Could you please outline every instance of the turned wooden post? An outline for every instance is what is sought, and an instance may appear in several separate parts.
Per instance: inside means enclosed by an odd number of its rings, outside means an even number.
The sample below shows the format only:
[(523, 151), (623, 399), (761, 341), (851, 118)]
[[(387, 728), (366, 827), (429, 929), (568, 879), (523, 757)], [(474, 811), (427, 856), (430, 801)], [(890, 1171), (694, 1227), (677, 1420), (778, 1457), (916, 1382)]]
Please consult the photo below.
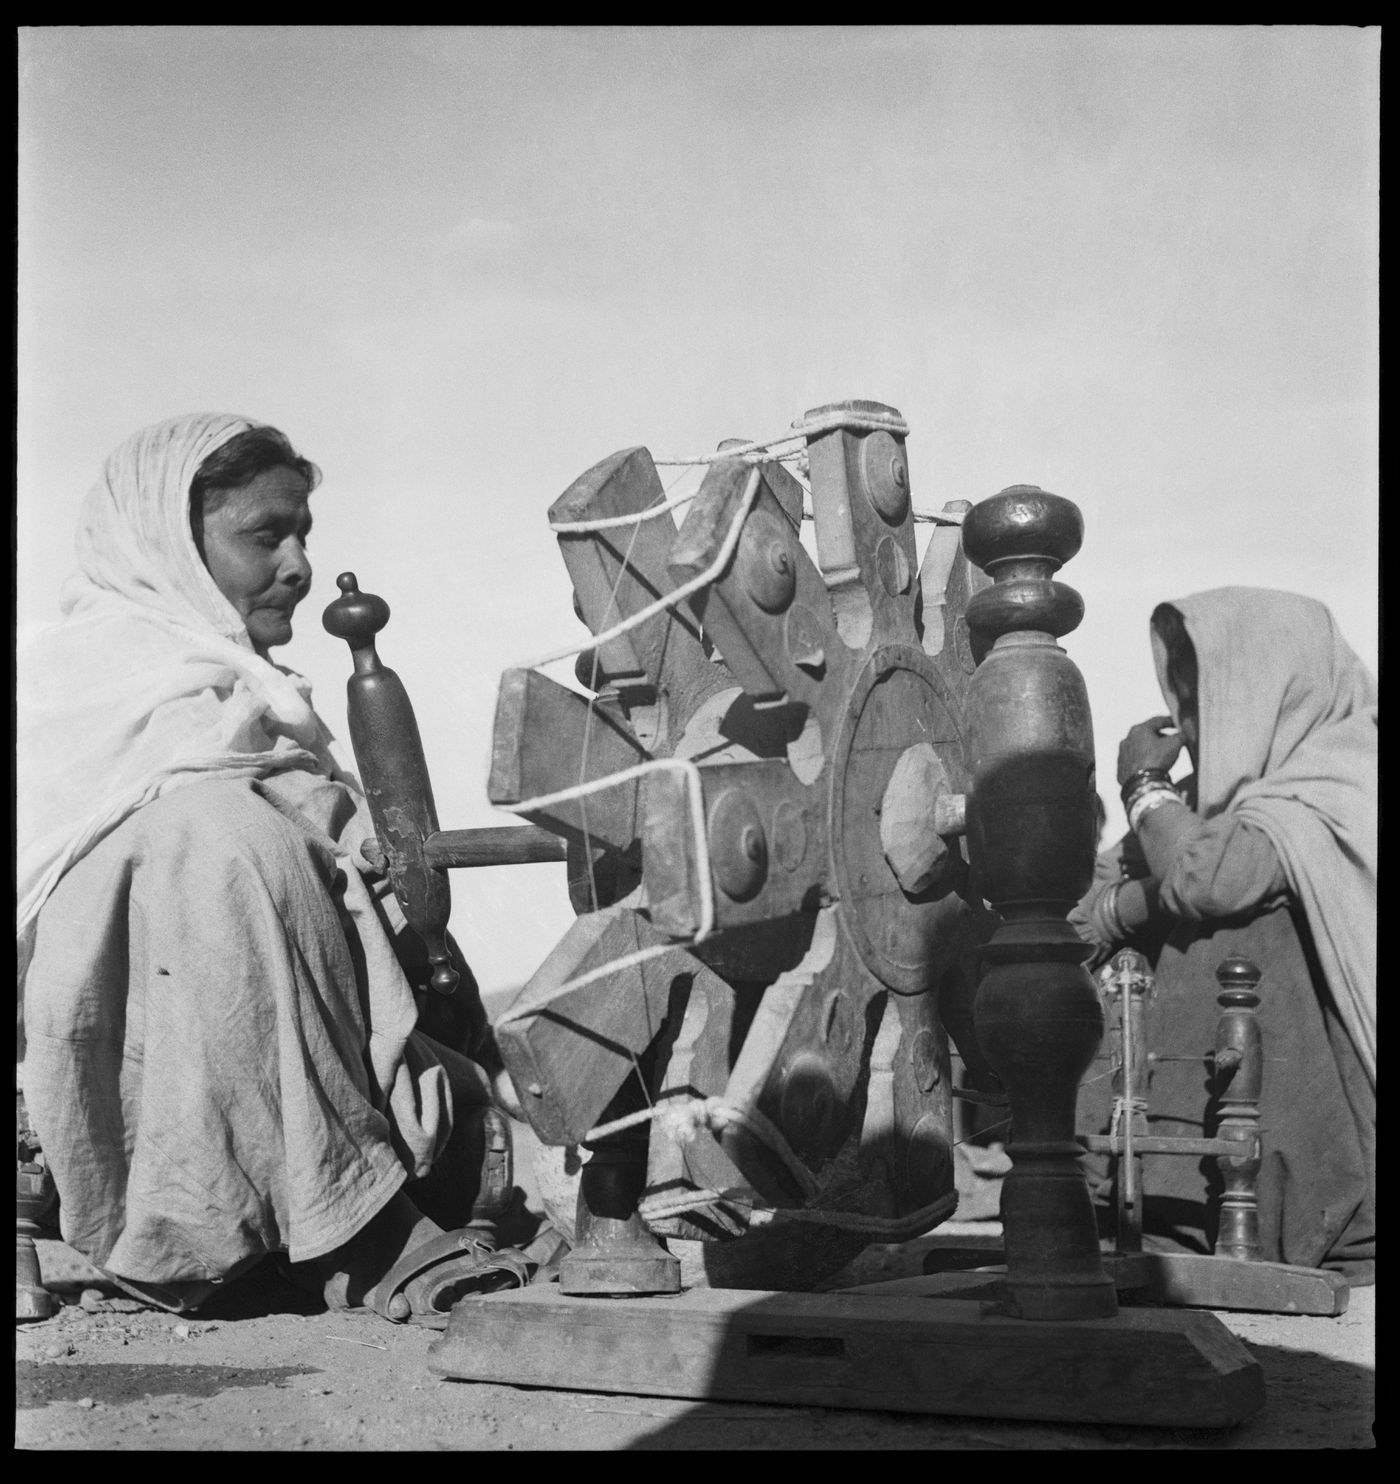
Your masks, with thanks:
[(1216, 1034), (1214, 1065), (1218, 1111), (1216, 1138), (1239, 1141), (1242, 1153), (1216, 1156), (1223, 1183), (1218, 1235), (1214, 1250), (1216, 1256), (1258, 1262), (1263, 1256), (1258, 1223), (1258, 1180), (1261, 1163), (1259, 1105), (1262, 1089), (1263, 1063), (1262, 1038), (1257, 1016), (1261, 970), (1248, 959), (1233, 957), (1225, 959), (1217, 969), (1218, 999), (1222, 1012)]
[[(637, 1208), (647, 1183), (649, 1124), (638, 1124), (584, 1145), (591, 1152), (581, 1171), (573, 1247), (560, 1266), (559, 1286), (562, 1293), (581, 1295), (633, 1295), (680, 1292), (680, 1264), (646, 1227)], [(641, 1109), (644, 1094), (638, 1082), (628, 1082), (604, 1111), (604, 1123)]]
[(451, 902), (447, 872), (427, 863), (424, 843), (439, 830), (426, 762), (412, 705), (397, 673), (382, 664), (373, 640), (391, 616), (388, 604), (380, 597), (359, 592), (355, 575), (347, 571), (336, 579), (342, 595), (323, 612), (323, 627), (350, 645), (355, 669), (347, 684), (349, 724), (353, 748), (389, 876), (409, 924), (424, 942), (432, 968), (431, 985), (438, 993), (452, 994), (460, 977), (452, 966), (446, 938)]
[(1146, 1021), (1146, 1004), (1152, 981), (1145, 957), (1133, 950), (1123, 950), (1114, 956), (1108, 981), (1118, 1025), (1120, 1054), (1112, 1085), (1122, 1111), (1113, 1131), (1122, 1143), (1116, 1158), (1117, 1249), (1121, 1253), (1141, 1253), (1144, 1191), (1142, 1155), (1133, 1142), (1148, 1135), (1147, 1115), (1150, 1068)]
[(1093, 1209), (1074, 1134), (1077, 1088), (1102, 1039), (1103, 1019), (1098, 993), (1083, 963), (1090, 951), (1064, 919), (1090, 884), (1095, 854), (1094, 755), (1089, 705), (1080, 671), (1054, 641), (1082, 621), (1083, 600), (1051, 575), (1081, 547), (1083, 520), (1073, 503), (1032, 486), (1015, 486), (975, 506), (962, 525), (964, 552), (995, 581), (968, 603), (967, 623), (992, 645), (972, 679), (968, 699), (967, 762), (972, 781), (966, 814), (974, 886), (1003, 919), (982, 953), (986, 967), (974, 1007), (974, 1026), (983, 1051), (1007, 1090), (1012, 1115), (1011, 1168), (1002, 1195), (1009, 1311), (1020, 1318), (1048, 1320), (1112, 1316), (1117, 1310), (1114, 1286), (1102, 1264)]
[(51, 1174), (43, 1163), (36, 1135), (31, 1127), (22, 1093), (17, 1093), (17, 1175), (16, 1322), (51, 1318), (58, 1308), (56, 1297), (44, 1288), (35, 1240), (41, 1229), (41, 1223), (54, 1204), (56, 1193)]

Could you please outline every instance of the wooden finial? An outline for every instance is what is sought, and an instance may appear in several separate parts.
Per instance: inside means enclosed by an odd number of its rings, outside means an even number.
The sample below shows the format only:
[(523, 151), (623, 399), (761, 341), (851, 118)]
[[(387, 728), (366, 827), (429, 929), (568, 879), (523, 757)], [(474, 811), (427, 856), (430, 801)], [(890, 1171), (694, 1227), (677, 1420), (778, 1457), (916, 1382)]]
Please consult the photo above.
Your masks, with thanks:
[[(1222, 961), (1216, 972), (1216, 978), (1220, 988), (1218, 999), (1223, 1008), (1228, 1004), (1257, 1004), (1261, 1001), (1256, 989), (1263, 975), (1258, 966), (1245, 957), (1233, 956)], [(1245, 1000), (1239, 996), (1249, 996)]]
[(384, 628), (390, 617), (390, 606), (381, 598), (372, 594), (362, 594), (358, 588), (356, 574), (344, 571), (336, 580), (342, 596), (331, 602), (323, 613), (323, 627), (331, 634), (344, 640), (354, 649), (372, 648), (374, 636)]
[(1034, 486), (1017, 484), (978, 504), (964, 518), (962, 540), (967, 558), (994, 578), (994, 585), (975, 596), (966, 608), (969, 627), (992, 635), (1031, 630), (1060, 637), (1078, 627), (1084, 612), (1083, 600), (1074, 589), (1052, 580), (1053, 574), (1079, 551), (1083, 538), (1083, 520), (1077, 506), (1068, 500)]

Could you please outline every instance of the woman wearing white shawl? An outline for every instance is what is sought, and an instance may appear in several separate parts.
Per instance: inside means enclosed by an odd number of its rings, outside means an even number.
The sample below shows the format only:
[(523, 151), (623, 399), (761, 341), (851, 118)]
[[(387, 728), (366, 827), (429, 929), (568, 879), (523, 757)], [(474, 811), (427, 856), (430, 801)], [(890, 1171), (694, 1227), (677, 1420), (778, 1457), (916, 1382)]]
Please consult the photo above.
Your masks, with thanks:
[[(304, 680), (269, 660), (268, 649), (291, 638), (290, 613), (309, 588), (307, 499), (318, 473), (274, 430), (240, 417), (201, 413), (141, 430), (111, 456), (83, 508), (77, 539), (78, 570), (61, 594), (63, 618), (21, 654), (18, 701), (18, 930), (24, 1096), (58, 1189), (64, 1238), (114, 1277), (173, 1307), (187, 1306), (267, 1253), (284, 1251), (396, 1319), (407, 1315), (403, 1273), (388, 1268), (444, 1235), (404, 1194), (405, 1183), (470, 1156), (491, 1084), (482, 1068), (415, 1032), (416, 998), (402, 965), (413, 957), (400, 913), (359, 852), (371, 827), (357, 785), (339, 769)], [(469, 974), (460, 992), (478, 1004)], [(475, 1041), (490, 1048), (479, 1017)]]
[[(1101, 957), (1124, 940), (1157, 956), (1150, 1046), (1159, 1054), (1151, 1087), (1154, 1133), (1198, 1134), (1207, 1117), (1201, 1055), (1212, 1045), (1218, 1012), (1214, 969), (1230, 953), (1252, 958), (1263, 971), (1260, 1011), (1265, 1056), (1260, 1216), (1266, 1259), (1339, 1269), (1353, 1283), (1373, 1282), (1375, 1242), (1376, 904), (1378, 776), (1377, 703), (1375, 681), (1339, 634), (1326, 607), (1306, 597), (1263, 589), (1226, 587), (1159, 606), (1152, 618), (1152, 642), (1159, 680), (1171, 714), (1134, 726), (1120, 748), (1119, 775), (1137, 838), (1101, 858), (1099, 878), (1076, 915), (1083, 935), (1096, 943)], [(1192, 1160), (1151, 1155), (1145, 1177), (1148, 1228), (1190, 1247), (1214, 1240), (1201, 1170)], [(1107, 1116), (1106, 1088), (1089, 1083), (1081, 1096), (1082, 1117), (1096, 1122)], [(1177, 796), (1166, 774), (1184, 744), (1196, 768)]]

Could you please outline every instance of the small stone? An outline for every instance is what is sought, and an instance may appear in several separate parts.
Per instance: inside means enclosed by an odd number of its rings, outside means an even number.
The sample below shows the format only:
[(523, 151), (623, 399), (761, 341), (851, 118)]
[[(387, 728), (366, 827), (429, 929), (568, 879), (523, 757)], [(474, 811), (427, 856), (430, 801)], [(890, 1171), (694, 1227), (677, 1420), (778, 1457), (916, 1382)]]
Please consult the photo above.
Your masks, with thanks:
[(75, 1353), (75, 1347), (70, 1341), (49, 1346), (43, 1353), (46, 1359), (59, 1359)]
[(97, 1405), (94, 1399), (90, 1397), (85, 1397), (78, 1400), (76, 1404), (79, 1408), (90, 1410), (94, 1409)]
[(104, 1304), (104, 1296), (99, 1289), (89, 1287), (82, 1291), (79, 1302), (83, 1310), (89, 1314), (95, 1314), (101, 1312)]
[(187, 1324), (182, 1323), (176, 1325), (173, 1330), (175, 1337), (183, 1341), (189, 1339), (191, 1334), (191, 1327)]

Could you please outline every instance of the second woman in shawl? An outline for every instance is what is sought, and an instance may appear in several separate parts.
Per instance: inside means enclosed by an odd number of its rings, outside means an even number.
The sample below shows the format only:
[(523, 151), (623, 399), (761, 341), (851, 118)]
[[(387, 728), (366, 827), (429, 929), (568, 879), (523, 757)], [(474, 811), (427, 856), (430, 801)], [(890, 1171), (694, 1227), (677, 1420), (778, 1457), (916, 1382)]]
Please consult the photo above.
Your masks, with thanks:
[[(1259, 1182), (1261, 1235), (1267, 1259), (1338, 1269), (1354, 1284), (1374, 1280), (1377, 713), (1374, 681), (1339, 634), (1326, 607), (1308, 598), (1264, 589), (1225, 588), (1160, 605), (1153, 615), (1151, 644), (1169, 714), (1134, 726), (1120, 748), (1119, 773), (1133, 830), (1123, 845), (1101, 858), (1098, 879), (1076, 915), (1082, 934), (1096, 943), (1101, 959), (1122, 941), (1143, 949), (1155, 963), (1155, 993), (1149, 1005), (1149, 1046), (1155, 1058), (1149, 1101), (1153, 1134), (1191, 1137), (1209, 1131), (1214, 1116), (1207, 1062), (1219, 1013), (1214, 970), (1230, 954), (1252, 958), (1262, 970), (1260, 1018), (1265, 1056), (1262, 1104), (1264, 1159)], [(1149, 1154), (1144, 1168), (1145, 1231), (1164, 1244), (1209, 1252), (1214, 1238), (1212, 1161)], [(1081, 1093), (1081, 1128), (1106, 1129), (1111, 1115), (1107, 1078), (1090, 1078)], [(1167, 772), (1185, 747), (1196, 771), (1177, 791)]]

